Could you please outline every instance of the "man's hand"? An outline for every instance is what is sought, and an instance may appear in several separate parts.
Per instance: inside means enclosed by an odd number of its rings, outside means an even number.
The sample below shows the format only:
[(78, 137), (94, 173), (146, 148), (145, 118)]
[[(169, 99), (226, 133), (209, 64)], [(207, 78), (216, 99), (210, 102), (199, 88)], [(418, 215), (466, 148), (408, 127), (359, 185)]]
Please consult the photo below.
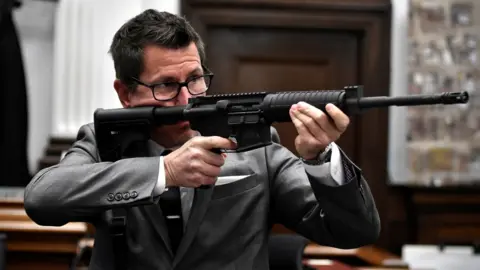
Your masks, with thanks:
[(225, 160), (225, 156), (221, 154), (212, 152), (212, 149), (236, 149), (235, 142), (225, 138), (215, 136), (209, 137), (203, 137), (199, 136), (193, 138), (186, 142), (183, 146), (164, 157), (164, 162), (166, 178), (166, 187), (178, 186), (189, 187), (198, 187), (202, 185), (209, 185), (214, 184), (220, 172)]
[(319, 153), (323, 152), (326, 147), (332, 142), (336, 141), (347, 128), (349, 124), (349, 118), (339, 108), (332, 104), (326, 104), (326, 110), (328, 115), (322, 111), (304, 102), (300, 102), (293, 105), (290, 110), (290, 117), (298, 132), (298, 135), (295, 140), (296, 151), (305, 159), (315, 159)]

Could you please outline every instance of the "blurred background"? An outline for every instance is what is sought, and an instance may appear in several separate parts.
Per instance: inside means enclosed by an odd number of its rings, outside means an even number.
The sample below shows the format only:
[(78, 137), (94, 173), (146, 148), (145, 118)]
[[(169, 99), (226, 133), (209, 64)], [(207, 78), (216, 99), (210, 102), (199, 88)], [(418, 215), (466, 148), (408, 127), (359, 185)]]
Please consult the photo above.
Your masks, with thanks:
[[(87, 266), (94, 230), (89, 224), (74, 223), (59, 227), (41, 227), (32, 223), (22, 210), (23, 188), (38, 170), (56, 164), (73, 141), (80, 126), (93, 120), (93, 111), (97, 108), (114, 108), (120, 106), (113, 88), (114, 68), (108, 49), (114, 33), (125, 21), (149, 7), (186, 16), (207, 43), (207, 66), (216, 75), (210, 93), (328, 89), (340, 89), (348, 85), (364, 85), (364, 96), (387, 96), (440, 93), (446, 91), (469, 91), (469, 104), (443, 106), (397, 107), (372, 109), (352, 118), (351, 126), (338, 143), (362, 170), (369, 182), (379, 210), (382, 223), (381, 236), (376, 245), (354, 250), (339, 250), (310, 244), (304, 251), (305, 258), (315, 268), (335, 267), (341, 269), (480, 269), (480, 134), (479, 71), (477, 39), (480, 32), (480, 2), (472, 0), (255, 0), (0, 0), (0, 89), (2, 94), (0, 143), (2, 147), (0, 169), (0, 231), (4, 236), (2, 264), (5, 269), (68, 269)], [(276, 125), (284, 145), (295, 153), (293, 142), (295, 131), (291, 123)], [(293, 233), (276, 224), (272, 234), (289, 235)]]

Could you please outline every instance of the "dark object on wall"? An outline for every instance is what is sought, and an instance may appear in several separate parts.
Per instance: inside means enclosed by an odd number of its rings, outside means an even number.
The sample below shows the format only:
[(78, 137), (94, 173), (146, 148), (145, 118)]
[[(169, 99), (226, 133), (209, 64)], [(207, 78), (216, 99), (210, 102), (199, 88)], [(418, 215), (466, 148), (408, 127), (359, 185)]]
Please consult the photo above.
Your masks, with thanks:
[[(0, 147), (1, 151), (0, 168), (0, 172), (5, 176), (0, 179), (0, 186), (24, 186), (30, 181), (31, 177), (28, 167), (27, 148), (28, 126), (27, 89), (21, 49), (16, 28), (13, 19), (12, 12), (4, 9), (3, 8), (0, 20), (0, 97)], [(2, 1), (2, 8), (12, 7), (14, 5)]]

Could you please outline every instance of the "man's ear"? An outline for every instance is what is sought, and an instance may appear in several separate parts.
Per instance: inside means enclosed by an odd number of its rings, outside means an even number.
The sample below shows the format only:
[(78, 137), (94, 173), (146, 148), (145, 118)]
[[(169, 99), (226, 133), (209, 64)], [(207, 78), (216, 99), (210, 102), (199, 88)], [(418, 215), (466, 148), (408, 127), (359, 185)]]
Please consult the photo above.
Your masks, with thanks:
[(125, 83), (118, 79), (117, 78), (114, 82), (114, 87), (117, 93), (119, 99), (123, 107), (126, 108), (130, 107), (130, 102), (131, 104), (130, 97), (130, 91)]

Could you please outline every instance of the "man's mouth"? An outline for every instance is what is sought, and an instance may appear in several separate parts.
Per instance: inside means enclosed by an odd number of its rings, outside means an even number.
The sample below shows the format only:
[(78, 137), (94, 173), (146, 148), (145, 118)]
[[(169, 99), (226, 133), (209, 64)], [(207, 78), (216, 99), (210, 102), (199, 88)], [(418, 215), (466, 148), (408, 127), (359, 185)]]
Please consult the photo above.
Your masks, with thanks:
[(181, 121), (183, 122), (179, 122), (175, 125), (178, 127), (183, 129), (189, 127), (190, 125), (188, 121)]

